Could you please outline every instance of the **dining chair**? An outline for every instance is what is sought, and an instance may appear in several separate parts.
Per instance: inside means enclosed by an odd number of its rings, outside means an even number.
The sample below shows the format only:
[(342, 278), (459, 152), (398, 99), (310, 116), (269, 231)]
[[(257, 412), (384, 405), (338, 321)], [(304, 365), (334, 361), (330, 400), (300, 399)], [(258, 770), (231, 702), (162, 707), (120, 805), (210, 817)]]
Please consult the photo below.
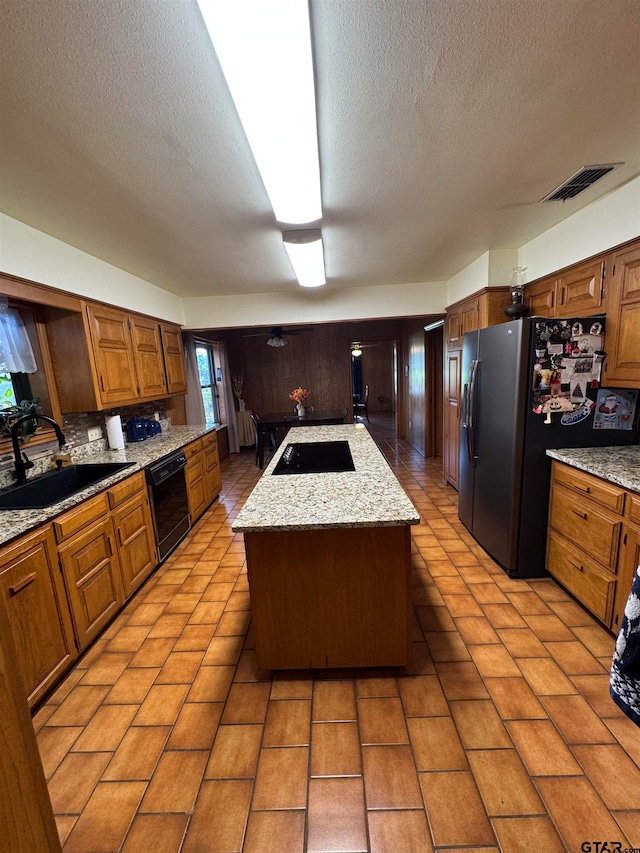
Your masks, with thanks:
[(365, 389), (363, 397), (359, 400), (354, 402), (353, 406), (354, 412), (354, 421), (359, 417), (359, 412), (362, 412), (366, 418), (367, 422), (369, 422), (368, 408), (369, 384), (365, 385)]
[(269, 438), (271, 450), (274, 451), (279, 445), (277, 431), (273, 428), (264, 427), (261, 423), (259, 415), (252, 412), (250, 416), (256, 430), (255, 462), (262, 470), (264, 462), (264, 447), (265, 437)]

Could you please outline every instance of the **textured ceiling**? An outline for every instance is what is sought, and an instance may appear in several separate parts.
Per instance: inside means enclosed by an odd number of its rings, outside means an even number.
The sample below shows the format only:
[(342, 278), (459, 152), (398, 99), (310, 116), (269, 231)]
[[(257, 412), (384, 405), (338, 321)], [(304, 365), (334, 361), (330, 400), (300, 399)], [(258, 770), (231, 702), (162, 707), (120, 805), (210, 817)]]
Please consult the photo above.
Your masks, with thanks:
[[(488, 249), (516, 248), (640, 173), (640, 4), (635, 0), (362, 0), (311, 0), (324, 215), (323, 227), (328, 289), (448, 279)], [(177, 294), (191, 296), (298, 290), (276, 223), (195, 2), (183, 0), (0, 0), (0, 209), (8, 215)], [(539, 200), (583, 165), (622, 161), (626, 163), (573, 201), (540, 205)]]

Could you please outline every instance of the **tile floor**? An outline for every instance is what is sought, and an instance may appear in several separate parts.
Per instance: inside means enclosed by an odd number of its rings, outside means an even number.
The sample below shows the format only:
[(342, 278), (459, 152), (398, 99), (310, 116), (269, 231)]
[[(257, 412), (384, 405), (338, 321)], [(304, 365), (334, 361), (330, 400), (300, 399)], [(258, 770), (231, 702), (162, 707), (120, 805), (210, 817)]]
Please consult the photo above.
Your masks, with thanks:
[(596, 850), (595, 841), (640, 848), (640, 731), (609, 700), (607, 672), (615, 640), (552, 580), (510, 580), (457, 522), (456, 492), (442, 484), (440, 467), (414, 452), (407, 444), (389, 438), (380, 445), (421, 515), (421, 525), (413, 528), (414, 662), (407, 670), (271, 673), (257, 669), (250, 625), (249, 598), (242, 538), (231, 533), (230, 523), (260, 475), (248, 450), (223, 463), (224, 492), (182, 545), (140, 591), (34, 717), (39, 743), (64, 853), (328, 853), (429, 853), (434, 850), (516, 853)]

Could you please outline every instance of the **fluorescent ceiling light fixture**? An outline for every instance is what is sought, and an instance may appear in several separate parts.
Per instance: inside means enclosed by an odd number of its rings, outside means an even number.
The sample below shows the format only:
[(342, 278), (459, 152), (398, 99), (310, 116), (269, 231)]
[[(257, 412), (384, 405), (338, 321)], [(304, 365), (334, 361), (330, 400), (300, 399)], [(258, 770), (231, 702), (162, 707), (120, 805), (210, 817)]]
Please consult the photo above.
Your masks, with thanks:
[(424, 331), (429, 331), (442, 327), (444, 324), (444, 319), (441, 319), (424, 326)]
[(313, 69), (308, 5), (307, 0), (197, 0), (230, 90), (277, 220), (289, 224), (303, 224), (320, 220), (322, 215)]
[(320, 229), (311, 229), (296, 231), (283, 231), (284, 244), (300, 286), (312, 288), (324, 285), (326, 281), (324, 263), (323, 247)]

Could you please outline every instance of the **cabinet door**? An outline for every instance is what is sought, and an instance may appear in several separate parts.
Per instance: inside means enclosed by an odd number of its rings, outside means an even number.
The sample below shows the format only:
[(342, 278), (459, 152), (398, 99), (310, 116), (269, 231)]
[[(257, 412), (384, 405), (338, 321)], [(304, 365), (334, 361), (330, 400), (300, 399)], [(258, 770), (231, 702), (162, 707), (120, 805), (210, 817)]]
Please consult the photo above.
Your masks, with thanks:
[(543, 279), (530, 285), (526, 285), (524, 293), (524, 299), (528, 304), (531, 316), (538, 316), (552, 318), (556, 316), (557, 281), (555, 277)]
[(179, 327), (161, 323), (161, 330), (168, 394), (185, 394), (187, 390), (186, 372), (181, 331)]
[(613, 606), (613, 613), (611, 623), (611, 630), (618, 634), (621, 627), (625, 606), (628, 599), (634, 577), (637, 569), (640, 564), (640, 527), (623, 524), (620, 556), (615, 598)]
[(203, 438), (205, 469), (205, 474), (207, 483), (208, 503), (210, 503), (217, 497), (221, 490), (222, 486), (222, 480), (217, 442), (217, 437), (215, 433), (211, 433)]
[(460, 350), (447, 351), (445, 358), (445, 377), (443, 443), (443, 451), (444, 479), (451, 484), (454, 488), (458, 488), (460, 411), (459, 401), (460, 397), (460, 390), (462, 354)]
[(461, 335), (461, 321), (459, 312), (456, 308), (455, 310), (447, 313), (445, 321), (446, 337), (446, 342), (448, 346), (462, 346)]
[(600, 312), (602, 303), (604, 262), (603, 259), (579, 266), (558, 277), (557, 283), (558, 291), (558, 307), (557, 316), (561, 317), (574, 316), (581, 316), (593, 312)]
[(610, 272), (607, 296), (607, 321), (605, 343), (607, 354), (604, 371), (604, 385), (620, 382), (628, 387), (640, 387), (640, 241), (632, 247), (613, 254), (610, 258), (609, 268)]
[(50, 525), (22, 538), (4, 550), (0, 558), (0, 591), (6, 604), (17, 661), (29, 702), (32, 707), (55, 682), (76, 656), (72, 626), (57, 563), (55, 543)]
[(93, 349), (95, 357), (101, 401), (104, 407), (112, 404), (135, 402), (138, 398), (138, 389), (134, 357), (127, 314), (120, 312), (92, 305), (87, 307)]
[(480, 326), (480, 302), (478, 298), (474, 298), (463, 304), (460, 309), (461, 327), (462, 335), (478, 330)]
[(132, 317), (130, 323), (140, 398), (160, 399), (167, 396), (167, 384), (165, 374), (159, 323), (140, 317)]
[(201, 516), (209, 505), (204, 458), (204, 454), (201, 450), (190, 458), (185, 469), (185, 475), (187, 487), (189, 508), (191, 519), (193, 525)]
[(149, 502), (146, 492), (141, 492), (113, 512), (112, 517), (116, 534), (125, 598), (129, 597), (135, 590), (151, 573), (157, 565), (157, 560)]
[(120, 568), (114, 541), (112, 521), (108, 518), (93, 524), (90, 530), (73, 538), (59, 553), (77, 638), (81, 651), (94, 638), (118, 611), (124, 600)]

